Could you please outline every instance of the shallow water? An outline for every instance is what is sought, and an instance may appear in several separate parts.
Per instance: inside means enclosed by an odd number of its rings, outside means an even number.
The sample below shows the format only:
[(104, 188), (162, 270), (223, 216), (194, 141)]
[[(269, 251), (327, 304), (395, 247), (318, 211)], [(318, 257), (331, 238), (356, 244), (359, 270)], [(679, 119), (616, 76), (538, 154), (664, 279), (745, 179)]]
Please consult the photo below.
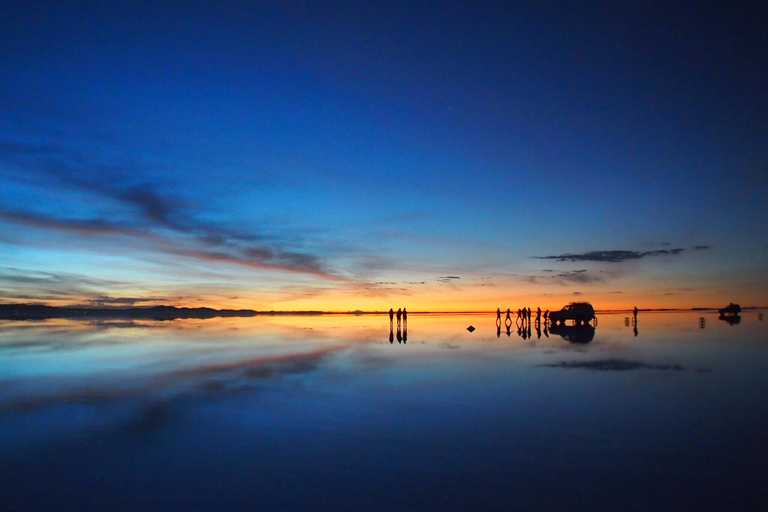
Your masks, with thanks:
[(768, 440), (768, 325), (757, 312), (746, 312), (737, 326), (718, 320), (716, 313), (640, 313), (636, 336), (626, 314), (602, 315), (589, 343), (573, 343), (550, 331), (496, 330), (495, 315), (409, 315), (406, 339), (400, 342), (384, 316), (265, 317), (174, 321), (0, 321), (0, 497), (2, 510), (498, 510), (521, 509), (568, 510), (755, 510), (768, 508)]

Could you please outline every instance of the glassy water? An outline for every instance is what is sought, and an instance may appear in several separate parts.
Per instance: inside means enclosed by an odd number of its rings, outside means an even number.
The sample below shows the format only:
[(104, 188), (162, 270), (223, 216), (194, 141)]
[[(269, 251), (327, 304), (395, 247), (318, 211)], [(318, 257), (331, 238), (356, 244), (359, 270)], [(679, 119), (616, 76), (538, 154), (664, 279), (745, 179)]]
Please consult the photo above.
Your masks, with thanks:
[(595, 333), (551, 332), (495, 326), (495, 315), (409, 315), (407, 332), (390, 330), (387, 316), (325, 316), (163, 321), (5, 321), (0, 324), (0, 509), (4, 511), (241, 510), (756, 510), (768, 508), (768, 404), (768, 325), (757, 312), (747, 312), (735, 326), (710, 313), (641, 313), (636, 326), (626, 314), (601, 315)]

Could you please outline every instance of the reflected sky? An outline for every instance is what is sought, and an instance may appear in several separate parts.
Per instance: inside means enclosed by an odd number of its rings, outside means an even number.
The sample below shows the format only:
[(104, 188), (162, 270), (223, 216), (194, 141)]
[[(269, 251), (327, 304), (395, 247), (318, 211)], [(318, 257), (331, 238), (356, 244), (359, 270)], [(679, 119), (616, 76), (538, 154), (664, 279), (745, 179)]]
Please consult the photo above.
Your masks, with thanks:
[(252, 507), (261, 510), (430, 510), (522, 507), (722, 510), (768, 503), (763, 481), (768, 472), (768, 447), (762, 427), (768, 423), (766, 325), (757, 312), (746, 312), (738, 325), (730, 325), (711, 313), (642, 313), (634, 326), (626, 314), (602, 315), (590, 343), (572, 343), (553, 333), (527, 337), (497, 332), (494, 315), (409, 315), (407, 343), (389, 342), (389, 318), (378, 316), (265, 317), (174, 321), (77, 321), (5, 322), (0, 325), (0, 489), (9, 510), (232, 510)]

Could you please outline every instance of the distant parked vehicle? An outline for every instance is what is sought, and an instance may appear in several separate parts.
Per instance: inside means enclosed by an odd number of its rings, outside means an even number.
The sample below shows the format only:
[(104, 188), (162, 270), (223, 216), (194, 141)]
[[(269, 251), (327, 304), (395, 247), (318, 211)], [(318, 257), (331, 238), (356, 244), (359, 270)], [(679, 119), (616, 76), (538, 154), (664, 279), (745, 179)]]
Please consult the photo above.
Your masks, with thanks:
[(732, 303), (729, 304), (729, 305), (725, 307), (718, 310), (718, 312), (722, 315), (736, 315), (741, 312), (741, 310), (740, 305)]
[(552, 324), (563, 323), (567, 320), (574, 320), (576, 324), (589, 323), (595, 316), (594, 308), (589, 302), (574, 302), (565, 306), (559, 311), (550, 312), (549, 317)]

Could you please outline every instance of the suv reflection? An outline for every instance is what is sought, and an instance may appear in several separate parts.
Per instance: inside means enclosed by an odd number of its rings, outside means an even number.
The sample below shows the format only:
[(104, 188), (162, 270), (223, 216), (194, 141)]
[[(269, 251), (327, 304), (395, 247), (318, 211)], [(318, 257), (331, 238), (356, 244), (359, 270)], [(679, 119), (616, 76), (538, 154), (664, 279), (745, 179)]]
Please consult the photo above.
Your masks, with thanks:
[(553, 324), (549, 329), (549, 333), (559, 335), (568, 342), (583, 344), (589, 343), (593, 340), (595, 332), (595, 328), (587, 323), (587, 324), (576, 325), (568, 326), (563, 324), (555, 325)]

